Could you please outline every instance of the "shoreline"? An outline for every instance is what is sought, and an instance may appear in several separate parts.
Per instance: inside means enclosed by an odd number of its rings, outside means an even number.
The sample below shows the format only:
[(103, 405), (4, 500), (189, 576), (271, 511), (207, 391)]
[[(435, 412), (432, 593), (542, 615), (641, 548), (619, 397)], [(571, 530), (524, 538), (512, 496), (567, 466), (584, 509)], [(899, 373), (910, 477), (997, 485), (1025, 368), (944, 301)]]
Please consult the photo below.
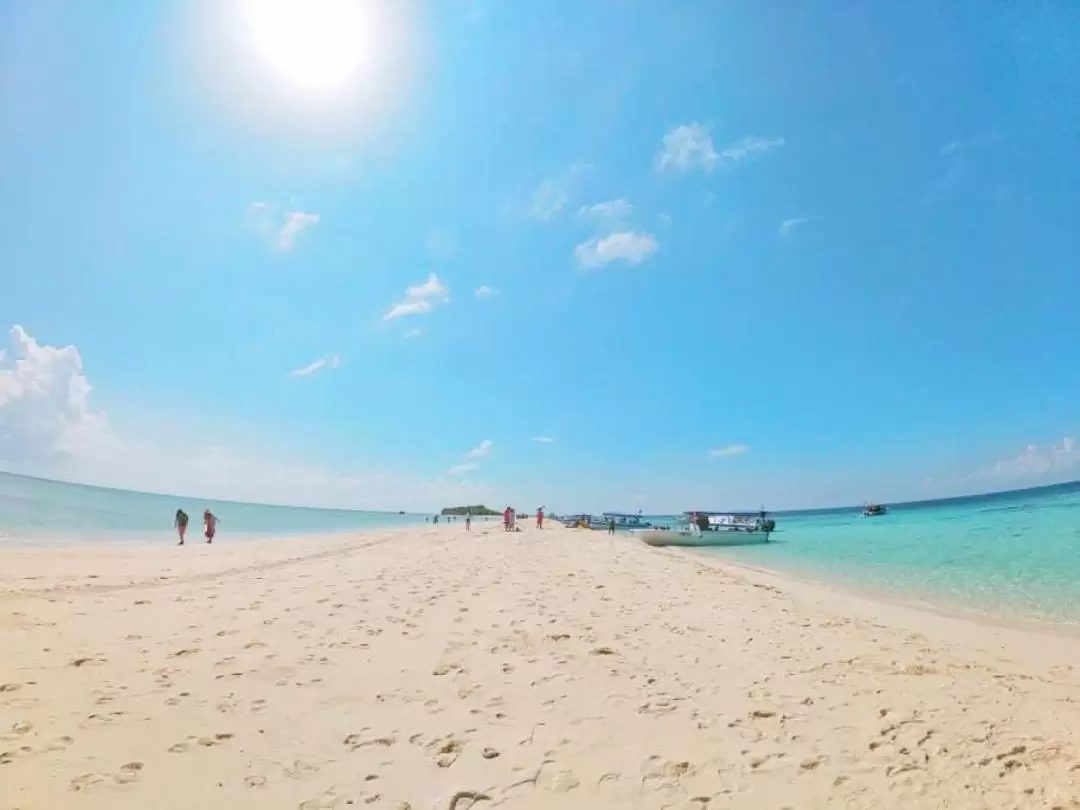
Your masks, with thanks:
[[(173, 567), (187, 555), (201, 554), (205, 545), (214, 556), (201, 558), (194, 576), (241, 574), (244, 569), (230, 565), (258, 550), (259, 565), (284, 564), (333, 552), (365, 548), (372, 539), (377, 543), (418, 532), (435, 536), (460, 530), (458, 525), (413, 524), (402, 526), (271, 534), (254, 532), (232, 535), (220, 534), (215, 544), (206, 544), (201, 535), (190, 535), (185, 546), (153, 540), (138, 543), (81, 541), (64, 543), (71, 535), (54, 535), (57, 545), (4, 545), (0, 535), (0, 563), (7, 559), (8, 565), (0, 566), (0, 599), (42, 590), (46, 588), (12, 589), (11, 562), (31, 568), (21, 581), (43, 582), (52, 577), (68, 579), (66, 588), (79, 588), (78, 578), (86, 579), (81, 586), (101, 589), (119, 582), (76, 570), (87, 564), (106, 570), (118, 558), (144, 565), (135, 570), (128, 566), (113, 575), (139, 575), (143, 585), (182, 581), (172, 575)], [(784, 568), (749, 564), (706, 553), (700, 549), (671, 547), (651, 550), (670, 553), (706, 567), (744, 575), (749, 580), (767, 580), (792, 590), (837, 600), (845, 596), (858, 602), (861, 606), (905, 610), (932, 617), (1022, 633), (1032, 633), (1080, 640), (1079, 623), (1004, 610), (983, 609), (943, 599), (939, 601), (877, 588), (862, 588), (808, 573), (804, 576)], [(479, 523), (475, 531), (489, 530), (497, 524)], [(630, 537), (616, 536), (616, 541), (638, 543)], [(157, 562), (166, 566), (156, 573), (152, 565)], [(123, 587), (138, 587), (129, 582)]]
[(766, 565), (753, 565), (743, 562), (729, 560), (690, 548), (670, 547), (671, 552), (689, 557), (704, 565), (774, 580), (795, 588), (812, 589), (822, 594), (844, 594), (865, 603), (915, 611), (941, 618), (973, 623), (980, 626), (995, 627), (1023, 632), (1034, 632), (1080, 639), (1080, 622), (1002, 609), (983, 608), (945, 599), (940, 600), (905, 594), (899, 590), (854, 586), (847, 582), (833, 581), (810, 574), (803, 576), (781, 567), (772, 568)]

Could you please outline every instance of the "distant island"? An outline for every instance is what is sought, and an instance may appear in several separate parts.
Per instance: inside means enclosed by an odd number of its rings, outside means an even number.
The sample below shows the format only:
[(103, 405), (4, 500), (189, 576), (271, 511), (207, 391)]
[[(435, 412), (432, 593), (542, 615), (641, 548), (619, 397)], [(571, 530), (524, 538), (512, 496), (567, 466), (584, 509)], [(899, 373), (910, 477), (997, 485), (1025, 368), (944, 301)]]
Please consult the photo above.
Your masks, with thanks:
[(441, 510), (441, 515), (446, 516), (462, 516), (469, 514), (476, 516), (497, 516), (502, 514), (483, 505), (468, 506), (446, 507)]

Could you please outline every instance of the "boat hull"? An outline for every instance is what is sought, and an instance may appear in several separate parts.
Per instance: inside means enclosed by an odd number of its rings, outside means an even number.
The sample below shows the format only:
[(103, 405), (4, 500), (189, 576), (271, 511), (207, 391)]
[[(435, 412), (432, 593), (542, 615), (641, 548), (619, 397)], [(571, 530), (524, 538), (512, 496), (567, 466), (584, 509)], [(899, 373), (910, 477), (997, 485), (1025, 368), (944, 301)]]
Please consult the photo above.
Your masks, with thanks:
[(762, 532), (713, 532), (693, 533), (668, 530), (634, 532), (645, 544), (656, 547), (672, 546), (687, 547), (716, 547), (764, 544), (769, 542), (769, 534)]

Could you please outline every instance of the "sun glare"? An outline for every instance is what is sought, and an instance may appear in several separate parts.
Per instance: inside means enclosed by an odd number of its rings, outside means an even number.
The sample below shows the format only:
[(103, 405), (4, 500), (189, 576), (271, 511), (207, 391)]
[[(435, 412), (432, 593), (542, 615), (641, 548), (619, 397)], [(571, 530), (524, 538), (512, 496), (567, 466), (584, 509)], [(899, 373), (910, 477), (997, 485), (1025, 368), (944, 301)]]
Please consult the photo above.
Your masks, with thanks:
[(374, 23), (365, 0), (245, 0), (245, 17), (256, 51), (287, 81), (305, 90), (332, 90), (347, 84), (370, 64), (377, 36), (371, 29)]

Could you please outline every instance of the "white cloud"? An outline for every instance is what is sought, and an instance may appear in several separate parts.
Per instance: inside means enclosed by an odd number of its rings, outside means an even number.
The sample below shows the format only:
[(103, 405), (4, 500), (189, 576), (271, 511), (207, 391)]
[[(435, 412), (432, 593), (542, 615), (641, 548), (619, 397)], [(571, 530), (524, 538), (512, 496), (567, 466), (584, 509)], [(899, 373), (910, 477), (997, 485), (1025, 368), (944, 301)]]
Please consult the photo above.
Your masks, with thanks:
[(35, 464), (62, 461), (74, 455), (86, 444), (92, 444), (109, 432), (105, 414), (91, 409), (89, 402), (91, 387), (83, 371), (82, 357), (74, 346), (59, 348), (41, 345), (19, 324), (10, 329), (11, 352), (0, 355), (0, 462), (11, 464)]
[(305, 378), (313, 375), (325, 368), (337, 368), (340, 363), (340, 358), (336, 355), (332, 355), (326, 357), (317, 359), (308, 365), (292, 370), (288, 375), (293, 378)]
[(410, 340), (420, 338), (423, 334), (423, 330), (420, 328), (413, 328), (406, 331), (403, 335), (403, 339)]
[(479, 445), (464, 454), (465, 457), (470, 458), (482, 458), (490, 455), (493, 444), (491, 440), (486, 439), (481, 441)]
[(101, 411), (91, 408), (91, 389), (78, 348), (41, 345), (19, 325), (10, 329), (11, 352), (0, 352), (0, 470), (88, 484), (181, 495), (190, 498), (214, 498), (318, 507), (426, 510), (436, 506), (494, 500), (496, 495), (486, 485), (429, 481), (392, 472), (326, 468), (308, 460), (265, 455), (265, 443), (254, 453), (230, 447), (230, 438), (206, 435), (205, 425), (195, 429), (152, 421), (146, 431), (151, 440), (118, 433)]
[(696, 122), (676, 127), (663, 136), (663, 148), (656, 158), (656, 168), (660, 171), (676, 171), (683, 172), (697, 167), (708, 173), (714, 169), (719, 157), (714, 148), (712, 137), (708, 128)]
[(549, 444), (554, 442), (554, 438), (546, 436), (537, 436), (532, 438), (532, 441), (545, 444)]
[(659, 242), (652, 234), (642, 231), (621, 231), (602, 236), (596, 236), (576, 246), (575, 255), (580, 266), (587, 268), (594, 268), (614, 261), (621, 260), (634, 265), (641, 263), (659, 248)]
[(804, 217), (796, 217), (789, 219), (783, 220), (778, 229), (778, 236), (782, 239), (789, 239), (795, 229), (809, 220)]
[[(477, 446), (462, 454), (462, 457), (466, 459), (481, 459), (490, 455), (493, 444), (492, 440), (484, 439)], [(449, 468), (448, 473), (451, 475), (458, 475), (479, 469), (480, 465), (478, 461), (463, 461), (455, 464)]]
[(290, 212), (285, 214), (285, 222), (281, 229), (278, 239), (278, 247), (284, 251), (292, 250), (296, 238), (305, 230), (319, 223), (321, 217), (317, 214), (298, 212)]
[(387, 321), (400, 317), (425, 314), (432, 311), (438, 305), (449, 301), (449, 289), (441, 283), (435, 273), (431, 273), (425, 283), (408, 287), (404, 299), (390, 308), (383, 316), (383, 320)]
[(785, 138), (765, 138), (754, 136), (747, 136), (730, 143), (721, 153), (721, 158), (729, 165), (737, 163), (755, 154), (766, 152), (785, 145)]
[(496, 296), (499, 291), (487, 285), (482, 285), (475, 290), (475, 296), (479, 298), (486, 298)]
[(578, 212), (581, 217), (607, 225), (613, 226), (626, 221), (632, 216), (633, 206), (626, 197), (581, 207)]
[(292, 250), (299, 235), (320, 222), (320, 214), (295, 211), (281, 213), (277, 205), (264, 202), (257, 202), (248, 207), (248, 218), (252, 227), (271, 242), (276, 249), (286, 252)]
[(709, 458), (729, 458), (738, 456), (747, 453), (750, 449), (748, 445), (742, 444), (734, 444), (725, 447), (717, 448), (710, 450), (708, 454)]
[(1080, 463), (1080, 452), (1073, 437), (1065, 437), (1060, 445), (1053, 445), (1047, 448), (1043, 448), (1031, 443), (1016, 457), (999, 461), (990, 467), (972, 474), (968, 479), (1046, 477), (1069, 470)]
[(674, 171), (683, 172), (697, 168), (709, 174), (718, 164), (730, 168), (751, 156), (785, 145), (785, 138), (766, 138), (755, 136), (746, 136), (730, 143), (720, 153), (716, 152), (710, 129), (696, 122), (676, 127), (664, 135), (662, 151), (656, 157), (655, 164), (658, 171)]
[(544, 221), (550, 220), (557, 216), (572, 200), (579, 180), (591, 167), (586, 164), (573, 164), (564, 172), (556, 177), (545, 180), (536, 189), (531, 200), (529, 212), (533, 218)]

